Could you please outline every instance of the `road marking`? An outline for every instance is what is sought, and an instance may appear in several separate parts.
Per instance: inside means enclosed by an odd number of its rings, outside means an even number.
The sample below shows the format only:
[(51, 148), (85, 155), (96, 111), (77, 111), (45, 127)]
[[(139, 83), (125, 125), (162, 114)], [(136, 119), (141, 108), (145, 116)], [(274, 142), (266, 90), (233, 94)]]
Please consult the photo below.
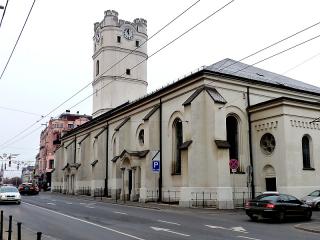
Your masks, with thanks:
[(48, 202), (50, 203), (46, 203), (49, 205), (57, 205), (54, 203)]
[(260, 240), (262, 239), (252, 238), (244, 236), (236, 236), (239, 238), (243, 238), (253, 240)]
[(248, 233), (243, 227), (239, 226), (240, 227), (232, 227), (230, 230), (243, 233)]
[(80, 203), (80, 205), (86, 205), (86, 203)]
[(42, 207), (32, 204), (24, 202), (24, 204), (26, 204), (44, 210), (48, 212), (54, 213), (58, 215), (59, 215), (75, 220), (92, 225), (98, 227), (102, 228), (103, 229), (123, 235), (131, 238), (141, 240), (146, 240), (130, 234), (129, 234), (107, 227), (91, 222), (78, 218), (65, 214)]
[(156, 220), (159, 222), (165, 223), (169, 224), (176, 225), (180, 226), (181, 224), (173, 222), (166, 221), (162, 220)]
[(127, 213), (121, 212), (117, 212), (115, 211), (113, 212), (117, 214), (128, 215)]
[(248, 233), (247, 230), (240, 226), (238, 227), (227, 228), (219, 226), (205, 225), (206, 226), (213, 229), (221, 229), (231, 231), (239, 232), (244, 233)]
[(66, 204), (72, 205), (74, 203), (70, 202), (66, 202)]
[(173, 231), (169, 230), (171, 229), (162, 228), (154, 227), (149, 227), (156, 231), (162, 231), (171, 233), (183, 236), (190, 237), (190, 235), (186, 234)]

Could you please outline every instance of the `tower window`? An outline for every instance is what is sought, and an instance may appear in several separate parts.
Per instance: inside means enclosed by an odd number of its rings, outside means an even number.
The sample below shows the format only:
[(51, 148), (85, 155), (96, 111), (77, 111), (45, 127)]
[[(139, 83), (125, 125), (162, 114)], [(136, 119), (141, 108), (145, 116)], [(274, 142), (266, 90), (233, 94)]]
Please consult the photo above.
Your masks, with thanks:
[(140, 45), (139, 41), (136, 41), (136, 47), (139, 47)]
[(130, 69), (126, 69), (126, 74), (129, 75), (131, 74), (131, 70)]
[(96, 65), (96, 77), (99, 73), (99, 60), (97, 60)]
[(121, 36), (117, 36), (117, 42), (120, 43), (121, 43)]

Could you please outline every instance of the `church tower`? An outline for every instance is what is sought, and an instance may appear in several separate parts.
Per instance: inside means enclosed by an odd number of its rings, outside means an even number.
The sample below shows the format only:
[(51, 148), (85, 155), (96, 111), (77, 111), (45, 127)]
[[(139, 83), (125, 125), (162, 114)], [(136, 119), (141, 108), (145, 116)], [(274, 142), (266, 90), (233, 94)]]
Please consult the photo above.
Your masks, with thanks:
[(93, 66), (94, 70), (93, 93), (93, 117), (96, 117), (128, 101), (132, 101), (139, 98), (147, 93), (147, 64), (146, 59), (148, 58), (147, 51), (147, 21), (141, 18), (137, 18), (132, 22), (122, 20), (118, 18), (118, 12), (111, 10), (107, 10), (104, 14), (104, 19), (100, 22), (94, 23), (94, 35), (93, 39), (94, 43)]

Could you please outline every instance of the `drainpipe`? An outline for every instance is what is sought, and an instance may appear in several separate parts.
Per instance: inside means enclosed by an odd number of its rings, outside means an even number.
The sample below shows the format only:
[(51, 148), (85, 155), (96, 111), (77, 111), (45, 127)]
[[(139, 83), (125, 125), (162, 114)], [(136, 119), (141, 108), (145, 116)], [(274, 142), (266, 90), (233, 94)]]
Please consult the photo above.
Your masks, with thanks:
[(160, 97), (159, 114), (159, 131), (160, 131), (159, 135), (160, 147), (159, 145), (160, 157), (160, 163), (159, 180), (159, 189), (158, 202), (162, 202), (162, 168), (163, 170), (162, 165), (162, 102)]
[(107, 122), (106, 131), (106, 169), (105, 169), (106, 171), (105, 184), (104, 194), (107, 198), (108, 196), (108, 148), (109, 132), (109, 125)]
[(74, 163), (76, 163), (76, 149), (77, 145), (76, 140), (76, 136), (75, 134), (74, 145)]
[(250, 94), (249, 87), (247, 87), (247, 114), (248, 118), (249, 136), (249, 149), (250, 157), (251, 175), (251, 188), (252, 198), (256, 197), (255, 196), (255, 192), (254, 177), (254, 172), (253, 159), (253, 155), (252, 150), (253, 152), (252, 145), (252, 136), (251, 119), (251, 113), (249, 112), (250, 102)]

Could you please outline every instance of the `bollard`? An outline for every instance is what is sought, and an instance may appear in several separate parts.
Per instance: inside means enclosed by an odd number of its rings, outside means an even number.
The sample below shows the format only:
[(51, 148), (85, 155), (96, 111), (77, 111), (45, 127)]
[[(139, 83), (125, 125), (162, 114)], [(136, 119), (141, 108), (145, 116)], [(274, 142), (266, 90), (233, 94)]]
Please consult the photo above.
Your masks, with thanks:
[(23, 223), (19, 222), (17, 224), (17, 240), (21, 240), (21, 224)]
[(1, 219), (0, 234), (0, 240), (3, 240), (3, 210), (1, 210)]
[(41, 238), (42, 232), (37, 232), (37, 240), (41, 240)]
[(9, 221), (8, 232), (7, 230), (8, 234), (8, 240), (11, 240), (12, 226), (12, 215), (9, 215)]

